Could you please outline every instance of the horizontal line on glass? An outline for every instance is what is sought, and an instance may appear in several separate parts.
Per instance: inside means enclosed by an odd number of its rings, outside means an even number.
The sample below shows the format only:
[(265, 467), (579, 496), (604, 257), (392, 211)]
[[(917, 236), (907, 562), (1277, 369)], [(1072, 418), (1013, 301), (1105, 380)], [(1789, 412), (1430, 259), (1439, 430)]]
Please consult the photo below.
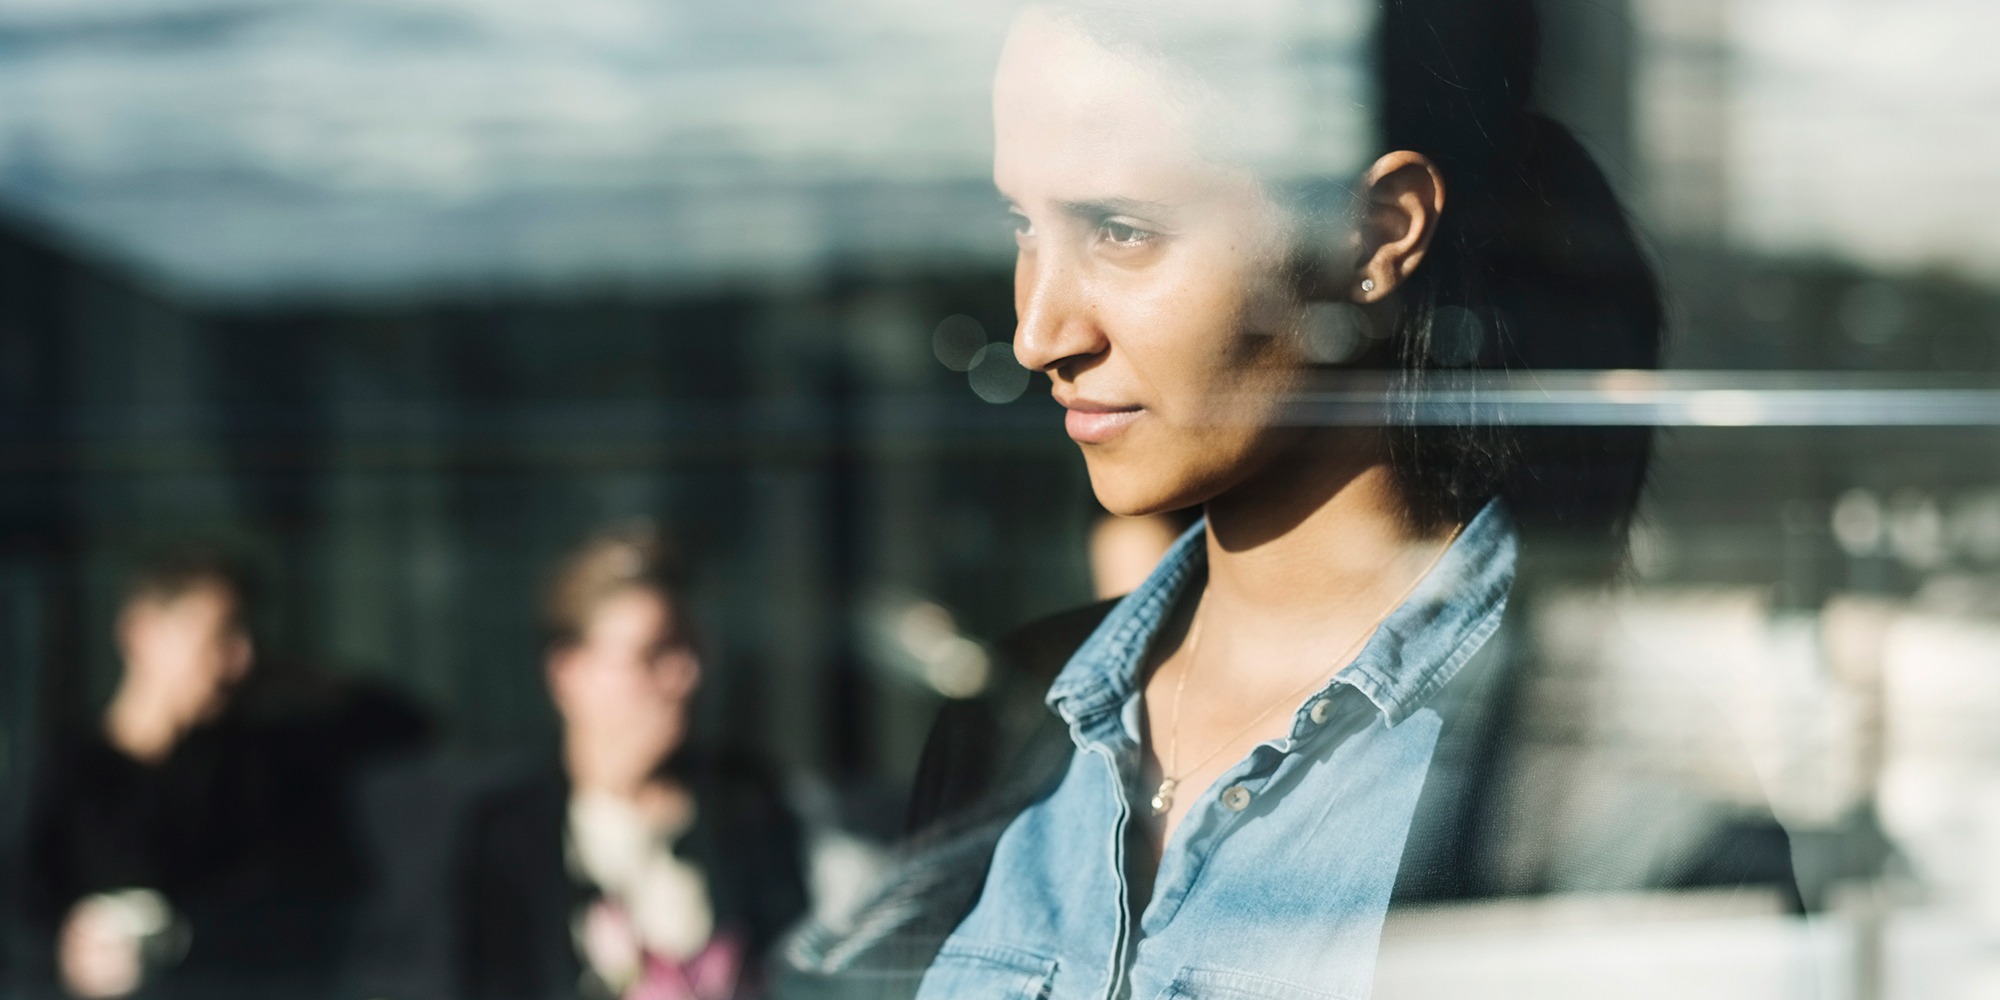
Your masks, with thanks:
[(1297, 396), (1284, 413), (1287, 422), (1311, 425), (1434, 425), (1774, 427), (2000, 426), (2000, 376), (1792, 371), (1646, 371), (1610, 370), (1527, 373), (1481, 373), (1429, 372), (1416, 376), (1354, 373), (1323, 377)]

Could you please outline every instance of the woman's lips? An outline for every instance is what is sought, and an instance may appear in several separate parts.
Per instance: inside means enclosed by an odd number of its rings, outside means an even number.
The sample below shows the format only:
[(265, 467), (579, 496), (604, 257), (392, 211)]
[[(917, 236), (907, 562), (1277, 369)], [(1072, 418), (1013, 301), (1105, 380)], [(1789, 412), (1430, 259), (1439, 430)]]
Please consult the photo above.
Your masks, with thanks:
[(1070, 408), (1066, 411), (1065, 428), (1071, 438), (1081, 444), (1103, 444), (1118, 436), (1144, 414), (1144, 408), (1136, 406), (1115, 408), (1104, 407)]

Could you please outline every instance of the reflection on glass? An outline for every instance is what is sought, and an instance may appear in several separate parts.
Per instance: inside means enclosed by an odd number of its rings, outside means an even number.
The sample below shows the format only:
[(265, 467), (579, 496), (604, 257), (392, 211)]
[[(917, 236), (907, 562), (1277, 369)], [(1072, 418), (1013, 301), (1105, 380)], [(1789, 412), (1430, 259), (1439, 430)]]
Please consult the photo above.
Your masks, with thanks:
[[(1336, 0), (1197, 3), (531, 0), (21, 0), (0, 10), (0, 996), (467, 998), (465, 945), (507, 914), (538, 914), (539, 995), (915, 995), (930, 971), (1034, 991), (1188, 995), (1938, 997), (2000, 995), (1989, 653), (2000, 612), (2000, 291), (1992, 5), (1984, 0), (1539, 0), (1531, 45), (1522, 2)], [(686, 829), (625, 798), (560, 794), (568, 745), (647, 699), (552, 696), (540, 607), (549, 570), (603, 524), (674, 523), (695, 555), (672, 617), (700, 624), (700, 682), (669, 702), (701, 758), (756, 761), (755, 774), (709, 783)], [(1321, 497), (1350, 480), (1413, 518), (1335, 532), (1283, 572), (1236, 560), (1286, 547), (1240, 528), (1263, 496)], [(1459, 611), (1506, 547), (1481, 512), (1499, 494), (1516, 554), (1499, 626), (1435, 693), (1391, 690)], [(1030, 812), (1083, 741), (1104, 750), (1130, 838)], [(231, 601), (130, 599), (161, 550), (254, 570)], [(1070, 732), (1046, 700), (1074, 660), (1124, 701), (1103, 727)], [(1044, 883), (1001, 839), (1044, 835), (1051, 897), (999, 932), (968, 918)], [(1415, 174), (1373, 169), (1399, 150), (1437, 167), (1443, 208), (1398, 234)], [(735, 840), (771, 863), (713, 865), (697, 831), (767, 807)], [(1437, 719), (1426, 765), (1398, 770), (1361, 751), (1420, 736)], [(1418, 230), (1429, 240), (1390, 274), (1362, 264)], [(780, 887), (740, 935), (740, 886)], [(1291, 823), (1294, 802), (1315, 802), (1337, 836)], [(470, 884), (537, 905), (466, 907)], [(1167, 553), (1211, 500), (1195, 550)], [(1060, 845), (1092, 829), (1086, 864)]]

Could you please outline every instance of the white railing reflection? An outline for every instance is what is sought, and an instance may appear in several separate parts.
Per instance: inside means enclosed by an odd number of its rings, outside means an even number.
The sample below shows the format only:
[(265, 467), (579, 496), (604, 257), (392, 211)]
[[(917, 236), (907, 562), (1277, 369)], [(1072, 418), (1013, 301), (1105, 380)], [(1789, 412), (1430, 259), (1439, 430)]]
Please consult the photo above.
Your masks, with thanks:
[(1539, 426), (1840, 427), (1895, 426), (2000, 426), (2000, 381), (1992, 377), (1905, 373), (1602, 370), (1501, 373), (1432, 372), (1419, 379), (1360, 373), (1329, 375), (1296, 398), (1290, 418), (1299, 424), (1368, 425), (1391, 423), (1430, 425), (1485, 424)]

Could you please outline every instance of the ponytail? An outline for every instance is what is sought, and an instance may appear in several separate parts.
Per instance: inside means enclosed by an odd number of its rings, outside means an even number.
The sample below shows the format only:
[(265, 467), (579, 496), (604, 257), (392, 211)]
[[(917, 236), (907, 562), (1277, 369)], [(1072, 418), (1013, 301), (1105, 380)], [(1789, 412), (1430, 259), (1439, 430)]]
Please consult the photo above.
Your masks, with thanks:
[[(1657, 281), (1608, 180), (1568, 129), (1529, 109), (1538, 53), (1538, 24), (1528, 0), (1385, 0), (1378, 44), (1383, 133), (1388, 148), (1422, 152), (1439, 167), (1449, 196), (1426, 260), (1403, 289), (1404, 314), (1392, 340), (1396, 365), (1413, 383), (1428, 384), (1461, 371), (1487, 372), (1658, 367), (1664, 311)], [(1391, 464), (1420, 524), (1460, 522), (1495, 494), (1506, 498), (1531, 544), (1554, 542), (1587, 571), (1607, 573), (1618, 565), (1650, 461), (1650, 430), (1630, 427), (1517, 427), (1472, 424), (1390, 428)]]

